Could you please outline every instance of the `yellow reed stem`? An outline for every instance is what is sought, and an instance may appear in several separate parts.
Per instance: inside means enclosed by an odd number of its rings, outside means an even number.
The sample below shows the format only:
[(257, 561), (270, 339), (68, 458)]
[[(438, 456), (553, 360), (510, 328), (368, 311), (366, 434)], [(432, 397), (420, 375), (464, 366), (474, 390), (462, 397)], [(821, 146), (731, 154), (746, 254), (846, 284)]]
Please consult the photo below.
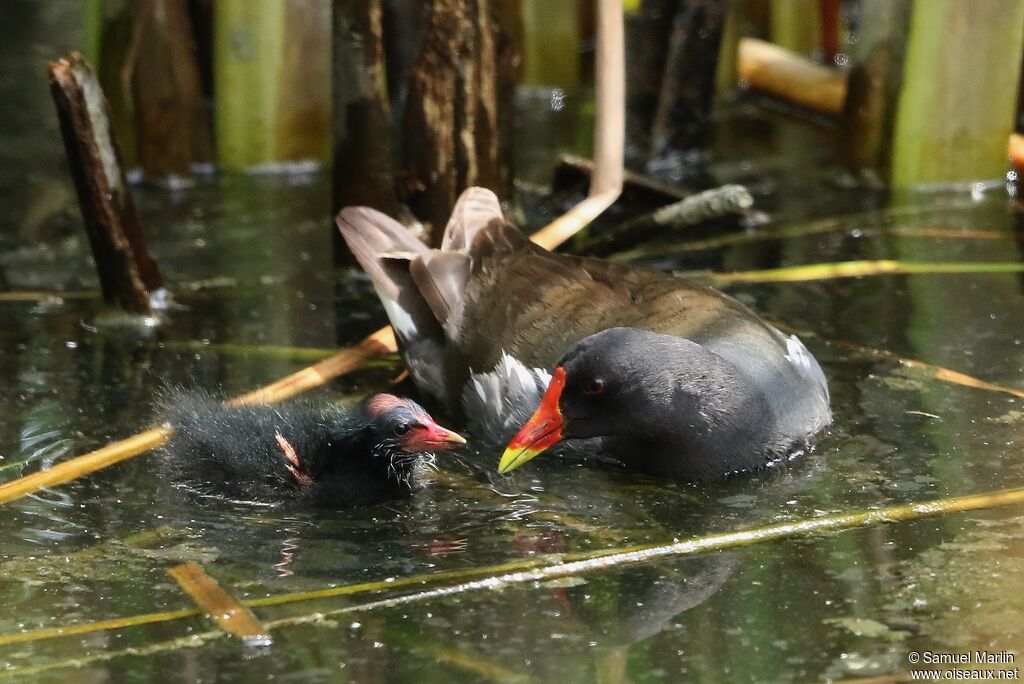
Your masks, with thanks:
[(10, 482), (0, 485), (0, 504), (7, 503), (46, 488), (61, 484), (106, 467), (156, 447), (164, 443), (169, 435), (169, 429), (162, 427), (154, 427), (124, 440), (113, 443), (93, 452), (58, 464), (49, 469), (39, 471)]
[(795, 334), (801, 337), (815, 337), (828, 345), (848, 350), (910, 369), (931, 378), (976, 389), (997, 392), (1024, 399), (1024, 391), (1014, 388), (989, 382), (954, 370), (901, 355), (885, 350), (870, 347), (847, 341), (823, 337), (814, 332), (795, 329), (773, 321), (774, 325), (785, 332)]
[(752, 271), (725, 273), (702, 273), (693, 275), (718, 283), (749, 282), (796, 282), (828, 279), (897, 274), (907, 275), (920, 274), (1010, 273), (1024, 272), (1024, 263), (1014, 262), (908, 262), (892, 260), (865, 260), (815, 264)]

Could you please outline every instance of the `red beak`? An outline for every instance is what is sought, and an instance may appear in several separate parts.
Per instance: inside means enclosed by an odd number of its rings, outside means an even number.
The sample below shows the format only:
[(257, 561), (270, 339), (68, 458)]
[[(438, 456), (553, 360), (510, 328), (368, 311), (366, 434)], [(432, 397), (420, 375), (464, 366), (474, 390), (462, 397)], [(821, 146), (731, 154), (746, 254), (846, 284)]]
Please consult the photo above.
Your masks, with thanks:
[(564, 422), (559, 406), (560, 397), (565, 385), (565, 370), (561, 367), (556, 367), (546, 392), (537, 410), (511, 441), (502, 456), (498, 466), (498, 472), (502, 474), (507, 473), (522, 465), (561, 440)]
[(410, 451), (424, 450), (433, 451), (450, 449), (457, 445), (463, 445), (467, 442), (461, 435), (438, 424), (431, 418), (427, 416), (418, 416), (417, 419), (419, 423), (403, 441), (403, 446)]

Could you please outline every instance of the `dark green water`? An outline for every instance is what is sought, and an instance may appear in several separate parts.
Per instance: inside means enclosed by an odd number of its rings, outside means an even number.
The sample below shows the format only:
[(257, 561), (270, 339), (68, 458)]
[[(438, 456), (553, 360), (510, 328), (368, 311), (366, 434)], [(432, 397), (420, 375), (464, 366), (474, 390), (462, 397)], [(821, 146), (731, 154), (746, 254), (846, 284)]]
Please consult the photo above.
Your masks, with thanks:
[[(703, 488), (539, 459), (507, 478), (492, 473), (499, 454), (467, 452), (440, 460), (445, 476), (412, 500), (356, 511), (300, 515), (226, 504), (186, 505), (157, 481), (152, 461), (145, 456), (4, 507), (0, 517), (0, 673), (47, 681), (255, 681), (532, 681), (548, 682), (809, 681), (863, 677), (906, 671), (911, 651), (1022, 650), (1024, 511), (1015, 507), (757, 545), (738, 550), (596, 571), (553, 582), (470, 587), (459, 593), (358, 610), (359, 606), (429, 588), (417, 586), (254, 609), (261, 621), (311, 616), (274, 629), (270, 648), (247, 649), (202, 616), (22, 643), (4, 643), (10, 634), (191, 607), (166, 568), (191, 559), (241, 599), (473, 568), (531, 558), (648, 543), (934, 498), (1024, 486), (1024, 411), (1018, 398), (942, 382), (808, 337), (831, 382), (836, 422), (813, 454), (783, 471)], [(333, 347), (358, 341), (385, 320), (365, 279), (331, 268), (328, 188), (324, 176), (221, 178), (180, 194), (140, 188), (138, 198), (149, 240), (180, 305), (155, 329), (129, 328), (108, 319), (94, 296), (0, 303), (0, 475), (4, 482), (133, 433), (151, 422), (153, 394), (165, 383), (204, 386), (234, 395), (305, 366), (310, 358), (278, 347)], [(715, 143), (720, 158), (750, 160), (715, 166), (719, 179), (747, 182), (775, 221), (747, 240), (703, 250), (681, 249), (686, 234), (638, 250), (636, 262), (674, 270), (744, 270), (858, 259), (1019, 263), (1022, 239), (1003, 187), (889, 200), (861, 189), (843, 189), (829, 169), (830, 134), (782, 118), (736, 110)], [(731, 285), (726, 289), (771, 319), (829, 338), (880, 348), (1024, 389), (1024, 277), (1014, 274), (868, 276), (800, 283)], [(43, 78), (42, 61), (78, 43), (76, 4), (12, 2), (0, 10), (0, 285), (7, 289), (92, 290), (95, 284)], [(401, 366), (384, 362), (312, 393), (322, 401), (345, 400), (385, 386)], [(538, 99), (524, 98), (526, 109), (549, 123), (521, 156), (533, 168), (573, 121), (536, 113)], [(810, 234), (771, 240), (772, 231), (804, 226)]]

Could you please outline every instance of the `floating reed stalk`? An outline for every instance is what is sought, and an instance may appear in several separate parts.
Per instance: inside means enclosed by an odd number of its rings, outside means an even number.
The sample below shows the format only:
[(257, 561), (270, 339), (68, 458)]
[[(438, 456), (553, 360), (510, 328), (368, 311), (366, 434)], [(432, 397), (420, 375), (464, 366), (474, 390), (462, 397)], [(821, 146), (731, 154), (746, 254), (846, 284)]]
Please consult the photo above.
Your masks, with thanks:
[(159, 446), (166, 442), (170, 432), (167, 428), (155, 427), (121, 441), (110, 444), (100, 449), (76, 458), (58, 464), (46, 470), (39, 471), (10, 482), (0, 485), (0, 504), (7, 503), (46, 488), (55, 486), (78, 478)]
[(798, 335), (803, 338), (813, 337), (818, 339), (827, 345), (851, 351), (912, 370), (927, 377), (945, 382), (982, 390), (997, 392), (1024, 399), (1024, 391), (1011, 387), (991, 383), (957, 371), (915, 359), (899, 355), (889, 351), (870, 347), (851, 342), (823, 337), (811, 331), (798, 330), (777, 322), (772, 322), (776, 327), (785, 332)]
[(1024, 263), (1012, 262), (910, 262), (891, 260), (865, 260), (805, 265), (743, 272), (691, 274), (718, 283), (749, 282), (795, 282), (880, 275), (903, 274), (907, 275), (928, 274), (1005, 273), (1024, 272)]
[(0, 292), (0, 302), (41, 302), (51, 300), (66, 300), (71, 299), (80, 300), (93, 299), (97, 297), (100, 293), (96, 291), (44, 291), (14, 290), (10, 291)]
[[(373, 592), (393, 592), (411, 586), (422, 586), (419, 591), (307, 615), (264, 622), (267, 629), (321, 621), (329, 616), (421, 602), (484, 589), (495, 589), (678, 557), (689, 556), (791, 538), (842, 531), (885, 523), (904, 522), (950, 514), (1024, 504), (1024, 487), (994, 492), (905, 504), (851, 513), (840, 513), (732, 532), (715, 534), (662, 544), (648, 544), (527, 558), (501, 564), (389, 579), (267, 597), (241, 602), (248, 607), (261, 607), (341, 597)], [(0, 646), (174, 620), (197, 615), (199, 611), (191, 609), (125, 617), (102, 621), (0, 635)]]
[[(595, 123), (595, 168), (590, 196), (554, 222), (530, 238), (549, 249), (555, 248), (586, 225), (617, 199), (622, 185), (624, 150), (624, 49), (621, 3), (617, 0), (600, 0), (597, 60), (597, 117)], [(355, 346), (340, 350), (331, 357), (269, 385), (231, 400), (228, 405), (262, 402), (274, 403), (316, 387), (363, 366), (367, 360), (398, 351), (392, 328), (386, 327), (375, 332)], [(130, 438), (0, 486), (0, 505), (46, 488), (64, 483), (162, 445), (170, 434), (166, 428), (156, 427)]]
[(256, 618), (248, 607), (242, 605), (226, 591), (194, 561), (168, 568), (168, 573), (176, 580), (183, 590), (207, 616), (215, 621), (224, 631), (240, 638), (246, 645), (257, 646), (269, 645), (272, 640), (267, 630)]

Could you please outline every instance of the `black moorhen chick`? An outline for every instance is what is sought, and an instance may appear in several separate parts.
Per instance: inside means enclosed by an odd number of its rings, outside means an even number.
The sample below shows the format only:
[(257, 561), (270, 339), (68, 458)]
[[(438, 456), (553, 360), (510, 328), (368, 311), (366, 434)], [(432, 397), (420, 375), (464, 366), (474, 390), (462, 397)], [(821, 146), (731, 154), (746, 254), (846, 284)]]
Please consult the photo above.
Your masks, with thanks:
[(416, 487), (424, 469), (433, 463), (433, 453), (466, 442), (461, 436), (438, 425), (425, 410), (413, 401), (388, 394), (374, 394), (349, 410), (332, 404), (323, 407), (297, 402), (280, 405), (260, 404), (226, 407), (211, 395), (195, 392), (172, 392), (165, 398), (163, 416), (174, 432), (162, 450), (161, 461), (171, 478), (202, 494), (213, 494), (244, 501), (339, 508), (370, 504), (409, 495)]
[(338, 225), (353, 254), (371, 277), (394, 328), (418, 388), (452, 409), (462, 407), (474, 433), (490, 440), (506, 440), (522, 427), (498, 465), (500, 473), (514, 469), (562, 438), (600, 438), (600, 447), (639, 471), (700, 481), (767, 466), (804, 447), (808, 439), (832, 421), (826, 379), (815, 359), (795, 336), (787, 337), (736, 300), (716, 290), (663, 273), (587, 258), (554, 254), (535, 245), (505, 221), (496, 197), (486, 189), (472, 188), (463, 193), (446, 228), (440, 249), (429, 249), (394, 220), (369, 208), (347, 208), (338, 215)]

